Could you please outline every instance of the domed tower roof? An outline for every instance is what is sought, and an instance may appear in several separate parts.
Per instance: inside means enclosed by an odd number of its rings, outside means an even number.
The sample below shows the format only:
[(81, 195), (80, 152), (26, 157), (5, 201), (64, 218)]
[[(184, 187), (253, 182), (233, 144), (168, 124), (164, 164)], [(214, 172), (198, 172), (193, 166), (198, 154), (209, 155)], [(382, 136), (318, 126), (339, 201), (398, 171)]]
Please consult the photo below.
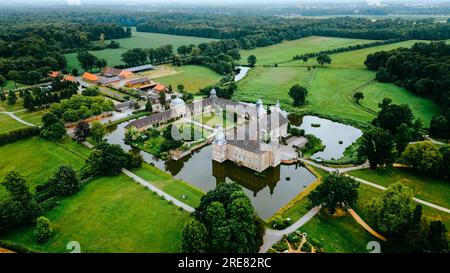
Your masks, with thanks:
[(217, 98), (217, 93), (214, 87), (213, 87), (210, 92), (210, 96), (209, 97), (213, 98)]

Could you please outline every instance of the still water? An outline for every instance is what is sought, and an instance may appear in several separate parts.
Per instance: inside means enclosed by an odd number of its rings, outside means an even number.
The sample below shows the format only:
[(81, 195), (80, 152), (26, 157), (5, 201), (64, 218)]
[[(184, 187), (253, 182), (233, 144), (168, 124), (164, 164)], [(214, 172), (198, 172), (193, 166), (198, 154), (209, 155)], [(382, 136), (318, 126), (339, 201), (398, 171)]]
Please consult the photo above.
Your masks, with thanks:
[[(305, 130), (305, 134), (312, 134), (321, 139), (323, 144), (326, 146), (324, 150), (311, 155), (313, 159), (323, 159), (328, 160), (341, 158), (344, 154), (345, 149), (362, 136), (362, 131), (359, 129), (349, 125), (313, 116), (304, 116), (300, 128)], [(320, 124), (320, 127), (313, 127), (312, 124)], [(338, 143), (342, 140), (342, 144)]]
[[(211, 146), (207, 146), (178, 161), (171, 160), (165, 161), (156, 158), (151, 154), (141, 151), (145, 161), (171, 174), (177, 179), (181, 179), (189, 183), (206, 192), (214, 188), (219, 183), (234, 181), (243, 187), (245, 192), (252, 202), (258, 215), (264, 219), (270, 218), (273, 214), (303, 190), (316, 179), (314, 175), (301, 165), (283, 165), (265, 170), (262, 174), (258, 174), (251, 170), (243, 167), (238, 167), (231, 162), (217, 163), (211, 159)], [(123, 140), (124, 136), (124, 128), (129, 122), (121, 123), (107, 135), (108, 142), (112, 144), (119, 144), (126, 150), (131, 150), (130, 146), (125, 144)]]

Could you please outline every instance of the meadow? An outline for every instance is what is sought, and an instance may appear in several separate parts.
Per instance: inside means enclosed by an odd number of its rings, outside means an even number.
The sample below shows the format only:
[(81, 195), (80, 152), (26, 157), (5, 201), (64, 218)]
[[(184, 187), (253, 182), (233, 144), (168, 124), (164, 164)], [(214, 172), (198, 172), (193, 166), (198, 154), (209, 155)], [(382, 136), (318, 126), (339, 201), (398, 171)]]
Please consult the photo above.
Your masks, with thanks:
[(258, 98), (262, 99), (265, 104), (274, 104), (278, 99), (284, 107), (292, 106), (292, 99), (289, 97), (288, 92), (291, 86), (295, 84), (307, 85), (313, 75), (314, 71), (308, 71), (307, 68), (301, 67), (255, 67), (249, 71), (248, 75), (238, 83), (238, 91), (234, 94), (233, 99), (251, 102), (255, 102)]
[(214, 71), (205, 67), (196, 65), (191, 65), (177, 66), (167, 65), (166, 67), (170, 68), (171, 72), (167, 73), (170, 75), (163, 75), (151, 78), (157, 81), (166, 85), (166, 86), (171, 85), (175, 91), (177, 87), (180, 84), (184, 85), (186, 91), (192, 93), (198, 92), (200, 88), (213, 85), (219, 82), (222, 76)]
[(292, 61), (293, 57), (296, 55), (330, 49), (345, 47), (352, 45), (363, 44), (373, 42), (373, 40), (359, 39), (341, 38), (329, 37), (313, 36), (290, 41), (284, 41), (279, 44), (247, 50), (241, 50), (241, 59), (240, 63), (245, 64), (247, 63), (247, 59), (249, 55), (255, 55), (257, 59), (257, 66), (264, 65), (278, 64)]
[(10, 131), (26, 127), (28, 126), (17, 121), (9, 116), (5, 114), (0, 113), (0, 134), (6, 133)]
[[(377, 83), (366, 85), (375, 79), (375, 72), (365, 69), (364, 62), (367, 55), (382, 50), (389, 50), (399, 47), (407, 47), (415, 44), (416, 40), (407, 41), (330, 55), (333, 63), (323, 66), (317, 65), (315, 59), (309, 60), (306, 64), (301, 61), (293, 61), (281, 63), (286, 57), (290, 44), (299, 44), (299, 48), (307, 52), (316, 52), (323, 49), (344, 46), (333, 38), (321, 40), (322, 37), (311, 37), (283, 43), (267, 47), (255, 49), (253, 53), (259, 52), (260, 55), (256, 67), (252, 69), (244, 79), (238, 83), (238, 89), (233, 98), (237, 100), (254, 101), (260, 96), (265, 103), (272, 104), (279, 99), (283, 108), (291, 111), (296, 110), (308, 111), (326, 116), (364, 123), (370, 122), (375, 117), (373, 113), (378, 111), (378, 104), (384, 97), (390, 97), (394, 103), (404, 103), (410, 105), (414, 115), (422, 120), (425, 127), (428, 127), (431, 117), (440, 112), (439, 106), (427, 99), (419, 97), (402, 88), (390, 83)], [(305, 107), (297, 108), (292, 107), (292, 100), (288, 94), (290, 87), (296, 83), (308, 87), (307, 103)], [(352, 94), (356, 91), (363, 91), (365, 97), (361, 102), (362, 107), (352, 102)], [(275, 62), (277, 57), (280, 64), (276, 67), (264, 67), (258, 66)], [(316, 67), (307, 71), (307, 65)], [(240, 55), (244, 56), (247, 52), (242, 50)], [(351, 39), (347, 39), (347, 43), (351, 43)], [(371, 111), (363, 109), (368, 107)]]
[[(68, 165), (78, 169), (82, 167), (89, 153), (88, 149), (82, 145), (76, 143), (70, 139), (65, 139), (60, 143), (56, 143), (45, 140), (39, 137), (34, 137), (17, 141), (13, 143), (7, 144), (0, 147), (0, 182), (10, 171), (15, 170), (19, 171), (27, 181), (30, 190), (34, 191), (35, 187), (46, 182), (56, 171), (62, 165)], [(0, 186), (0, 199), (5, 193), (4, 188)]]
[[(141, 32), (138, 32), (132, 27), (132, 38), (116, 39), (120, 44), (120, 48), (114, 49), (108, 49), (96, 51), (90, 51), (93, 55), (106, 60), (109, 66), (114, 66), (122, 64), (121, 55), (129, 49), (138, 48), (154, 48), (170, 44), (173, 45), (174, 53), (180, 45), (198, 44), (215, 40), (207, 38), (186, 36), (165, 34)], [(69, 53), (65, 55), (68, 63), (66, 67), (70, 70), (76, 68), (81, 71), (81, 68), (76, 57), (78, 53)]]
[(56, 252), (67, 253), (71, 251), (66, 248), (66, 244), (72, 241), (77, 241), (81, 247), (81, 252), (103, 252), (107, 253), (116, 252), (123, 253), (127, 252), (134, 253), (151, 252), (155, 253), (176, 252), (181, 251), (181, 237), (183, 226), (189, 215), (188, 213), (176, 207), (144, 187), (133, 182), (124, 174), (112, 177), (102, 177), (90, 182), (74, 195), (62, 200), (58, 206), (44, 214), (52, 223), (54, 231), (52, 238), (46, 244), (37, 244), (33, 232), (35, 227), (27, 227), (3, 236), (0, 239), (15, 242), (41, 252)]

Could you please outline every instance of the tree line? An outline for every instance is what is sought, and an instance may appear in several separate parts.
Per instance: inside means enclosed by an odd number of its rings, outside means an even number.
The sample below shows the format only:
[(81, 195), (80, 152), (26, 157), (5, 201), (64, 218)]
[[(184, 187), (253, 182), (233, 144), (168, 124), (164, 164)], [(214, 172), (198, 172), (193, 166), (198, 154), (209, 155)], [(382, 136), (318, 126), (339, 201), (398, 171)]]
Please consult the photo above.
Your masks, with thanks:
[(430, 126), (430, 134), (437, 137), (450, 137), (450, 46), (443, 42), (434, 42), (432, 43), (416, 43), (410, 48), (401, 48), (389, 51), (381, 51), (368, 55), (365, 64), (369, 69), (377, 71), (376, 77), (378, 81), (385, 82), (392, 82), (420, 96), (429, 98), (442, 107), (442, 114), (434, 117), (431, 121)]

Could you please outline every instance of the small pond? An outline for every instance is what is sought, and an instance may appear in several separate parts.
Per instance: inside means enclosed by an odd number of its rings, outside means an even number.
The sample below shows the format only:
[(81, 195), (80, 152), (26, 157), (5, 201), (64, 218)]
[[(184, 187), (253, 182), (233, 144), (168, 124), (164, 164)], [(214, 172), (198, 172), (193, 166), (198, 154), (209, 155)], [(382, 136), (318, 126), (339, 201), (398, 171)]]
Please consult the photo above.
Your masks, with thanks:
[(235, 75), (235, 82), (237, 82), (243, 79), (246, 75), (250, 69), (250, 67), (240, 66), (235, 67), (238, 69), (240, 69), (239, 73)]
[[(165, 161), (156, 158), (152, 155), (145, 152), (141, 151), (145, 161), (152, 164), (161, 169), (170, 173), (176, 178), (181, 179), (189, 183), (206, 192), (214, 188), (219, 183), (233, 181), (243, 186), (245, 192), (251, 200), (259, 216), (265, 219), (270, 218), (273, 214), (301, 192), (306, 187), (316, 179), (314, 175), (301, 165), (281, 165), (275, 168), (269, 168), (261, 174), (257, 174), (253, 171), (249, 169), (237, 166), (230, 162), (218, 163), (211, 159), (211, 146), (207, 146), (178, 161), (171, 160)], [(114, 144), (120, 144), (126, 151), (132, 148), (123, 142), (124, 134), (124, 128), (128, 122), (119, 125), (107, 135), (108, 142)]]
[[(321, 159), (328, 160), (341, 158), (344, 154), (345, 149), (362, 136), (362, 131), (359, 129), (352, 126), (337, 122), (315, 116), (310, 116), (308, 115), (303, 117), (302, 123), (300, 128), (305, 130), (305, 134), (312, 134), (319, 138), (326, 147), (323, 151), (318, 152), (312, 155), (312, 159)], [(313, 126), (321, 124), (319, 127)]]

